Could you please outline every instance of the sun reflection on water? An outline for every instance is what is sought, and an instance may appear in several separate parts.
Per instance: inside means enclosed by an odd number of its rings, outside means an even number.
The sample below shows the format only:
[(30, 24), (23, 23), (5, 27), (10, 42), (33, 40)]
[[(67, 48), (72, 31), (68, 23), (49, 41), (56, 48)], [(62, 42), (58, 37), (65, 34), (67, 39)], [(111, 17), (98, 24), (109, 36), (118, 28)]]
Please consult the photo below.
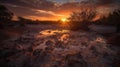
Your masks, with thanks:
[(60, 34), (67, 33), (70, 31), (68, 30), (43, 30), (45, 31), (41, 31), (40, 34), (45, 35), (54, 35), (58, 33)]

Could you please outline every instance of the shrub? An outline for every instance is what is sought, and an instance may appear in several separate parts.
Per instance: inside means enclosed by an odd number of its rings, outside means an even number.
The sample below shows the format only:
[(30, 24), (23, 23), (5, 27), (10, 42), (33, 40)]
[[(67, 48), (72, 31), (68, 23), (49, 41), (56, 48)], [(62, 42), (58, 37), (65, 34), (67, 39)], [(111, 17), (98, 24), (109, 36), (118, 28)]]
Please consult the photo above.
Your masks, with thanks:
[(70, 20), (70, 24), (71, 28), (70, 29), (76, 30), (81, 29), (88, 30), (88, 26), (92, 21), (95, 17), (96, 15), (96, 11), (94, 11), (94, 10), (89, 8), (88, 10), (88, 8), (84, 9), (86, 8), (82, 9), (81, 10), (77, 12), (73, 12), (69, 18), (68, 19)]

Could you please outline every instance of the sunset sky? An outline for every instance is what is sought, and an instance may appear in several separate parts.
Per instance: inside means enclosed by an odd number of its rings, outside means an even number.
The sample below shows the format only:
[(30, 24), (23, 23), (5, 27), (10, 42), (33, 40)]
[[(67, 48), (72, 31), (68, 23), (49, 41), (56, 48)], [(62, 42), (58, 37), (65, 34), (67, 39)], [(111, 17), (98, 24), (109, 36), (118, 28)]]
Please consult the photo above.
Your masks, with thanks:
[(17, 16), (21, 16), (27, 18), (33, 19), (36, 20), (36, 19), (41, 20), (58, 20), (62, 18), (66, 18), (69, 17), (69, 16), (72, 12), (80, 10), (80, 8), (84, 7), (85, 8), (93, 8), (97, 11), (98, 15), (104, 15), (108, 14), (108, 13), (113, 11), (115, 9), (119, 8), (120, 0), (1, 0), (2, 5), (3, 4), (12, 12)]

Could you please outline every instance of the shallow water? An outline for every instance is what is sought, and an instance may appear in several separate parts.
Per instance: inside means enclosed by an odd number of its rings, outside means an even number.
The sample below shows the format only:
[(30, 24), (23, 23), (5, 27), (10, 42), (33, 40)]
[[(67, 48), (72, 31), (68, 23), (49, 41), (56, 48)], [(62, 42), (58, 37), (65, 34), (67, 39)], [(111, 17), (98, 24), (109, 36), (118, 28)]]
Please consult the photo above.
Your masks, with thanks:
[[(101, 36), (95, 33), (91, 32), (72, 31), (68, 30), (61, 30), (49, 29), (45, 29), (47, 30), (43, 30), (38, 33), (38, 32), (35, 33), (31, 32), (27, 32), (19, 38), (11, 40), (9, 40), (4, 43), (6, 46), (3, 47), (7, 47), (9, 43), (9, 45), (14, 45), (8, 48), (13, 50), (13, 47), (15, 51), (19, 51), (14, 54), (14, 55), (8, 57), (9, 60), (8, 65), (10, 66), (21, 67), (25, 65), (29, 67), (29, 66), (36, 67), (55, 67), (53, 66), (62, 67), (71, 67), (69, 66), (76, 67), (80, 66), (83, 67), (103, 67), (108, 67), (109, 65), (112, 61), (110, 61), (114, 52), (106, 46), (110, 45), (108, 44), (107, 44), (105, 39)], [(106, 59), (104, 56), (106, 53), (109, 58), (110, 59)], [(21, 66), (18, 66), (19, 65)]]

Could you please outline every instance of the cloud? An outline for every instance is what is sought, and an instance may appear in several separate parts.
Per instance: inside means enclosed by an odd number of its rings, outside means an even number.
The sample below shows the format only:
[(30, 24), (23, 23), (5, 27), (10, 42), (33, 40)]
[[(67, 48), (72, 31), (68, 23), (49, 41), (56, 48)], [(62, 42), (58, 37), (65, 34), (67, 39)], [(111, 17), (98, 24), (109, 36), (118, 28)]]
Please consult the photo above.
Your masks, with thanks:
[(41, 20), (46, 19), (48, 18), (50, 21), (50, 19), (53, 20), (58, 19), (56, 18), (61, 19), (63, 16), (64, 18), (64, 15), (56, 13), (53, 11), (45, 10), (37, 9), (26, 7), (19, 6), (10, 4), (3, 4), (6, 5), (7, 8), (10, 8), (8, 9), (16, 14), (14, 15), (21, 16), (22, 16), (26, 18), (27, 17), (28, 17), (32, 19), (36, 19), (34, 18), (39, 19), (43, 19)]
[(99, 4), (103, 4), (101, 5), (106, 4), (110, 4), (115, 2), (115, 0), (97, 0)]
[(55, 8), (56, 8), (56, 4), (53, 2), (45, 0), (1, 0), (1, 3), (7, 3), (17, 5), (19, 6), (32, 8), (39, 9), (47, 10), (51, 10)]
[(47, 14), (55, 16), (65, 16), (63, 15), (54, 13), (53, 11), (49, 11), (41, 10), (36, 10), (38, 14), (41, 13)]
[[(66, 0), (62, 0), (65, 2), (63, 3), (61, 4), (55, 3), (59, 1), (55, 0), (57, 1), (55, 2), (52, 1), (54, 0), (1, 0), (1, 4), (2, 3), (7, 6), (10, 10), (18, 16), (24, 16), (29, 17), (27, 16), (34, 17), (34, 19), (36, 15), (36, 19), (38, 17), (42, 18), (55, 19), (55, 18), (57, 19), (58, 18), (59, 19), (63, 17), (68, 17), (73, 11), (77, 11), (81, 9), (82, 8), (93, 8), (98, 10), (100, 14), (101, 13), (104, 13), (102, 12), (106, 13), (115, 9), (119, 7), (119, 5), (120, 1), (118, 0), (68, 0), (68, 2), (66, 2), (64, 1)], [(105, 10), (103, 9), (110, 10), (106, 12), (107, 11), (103, 11)], [(60, 3), (61, 0), (59, 0)], [(78, 2), (79, 1), (81, 2)]]

